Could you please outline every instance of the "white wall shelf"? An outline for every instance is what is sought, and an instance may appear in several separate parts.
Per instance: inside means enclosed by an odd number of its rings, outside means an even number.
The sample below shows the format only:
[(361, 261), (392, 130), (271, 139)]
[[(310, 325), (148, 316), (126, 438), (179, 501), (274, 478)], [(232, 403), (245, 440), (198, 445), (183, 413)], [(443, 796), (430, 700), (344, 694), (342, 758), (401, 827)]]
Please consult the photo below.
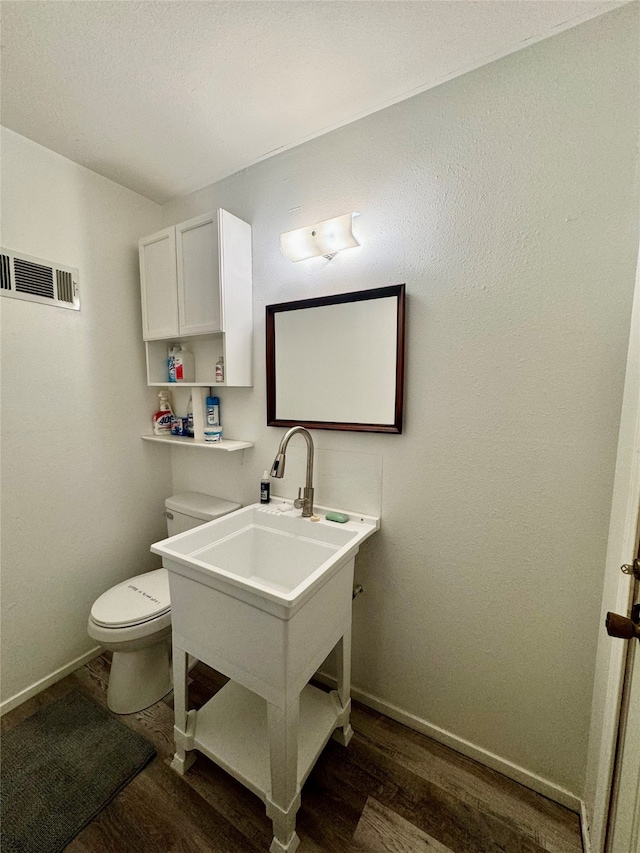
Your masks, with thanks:
[(242, 450), (253, 447), (253, 443), (249, 442), (225, 439), (219, 442), (209, 442), (202, 440), (188, 437), (168, 435), (169, 436), (143, 435), (142, 439), (148, 441), (186, 447), (196, 447), (229, 452), (232, 451)]
[(203, 387), (212, 388), (215, 393), (215, 388), (221, 388), (228, 387), (223, 383), (199, 382), (187, 382), (181, 381), (179, 382), (150, 382), (147, 384), (151, 387), (165, 387), (170, 389), (174, 389), (182, 387)]

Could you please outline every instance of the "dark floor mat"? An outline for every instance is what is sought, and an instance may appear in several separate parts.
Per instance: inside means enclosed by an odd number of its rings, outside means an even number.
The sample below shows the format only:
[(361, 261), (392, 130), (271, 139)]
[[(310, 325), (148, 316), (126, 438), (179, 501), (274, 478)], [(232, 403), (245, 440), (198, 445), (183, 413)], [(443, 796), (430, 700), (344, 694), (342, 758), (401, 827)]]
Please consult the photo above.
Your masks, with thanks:
[(1, 813), (0, 831), (2, 853), (55, 853), (62, 850), (157, 753), (150, 743), (104, 711), (79, 692), (73, 692), (41, 709), (1, 737), (0, 797)]

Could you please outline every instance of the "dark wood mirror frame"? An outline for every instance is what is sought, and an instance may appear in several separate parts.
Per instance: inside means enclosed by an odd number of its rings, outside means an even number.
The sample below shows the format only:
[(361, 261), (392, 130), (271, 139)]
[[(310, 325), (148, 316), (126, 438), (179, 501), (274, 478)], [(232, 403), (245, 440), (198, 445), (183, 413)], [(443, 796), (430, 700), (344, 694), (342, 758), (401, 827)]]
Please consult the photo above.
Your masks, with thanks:
[[(266, 377), (267, 399), (267, 425), (288, 427), (298, 425), (311, 429), (325, 429), (390, 433), (402, 433), (404, 368), (405, 306), (405, 283), (386, 287), (281, 303), (266, 306)], [(394, 418), (392, 423), (371, 423), (349, 422), (278, 418), (276, 411), (276, 389), (277, 385), (276, 366), (276, 315), (281, 312), (305, 309), (312, 309), (317, 307), (359, 302), (396, 296), (397, 302), (396, 329), (396, 348)], [(303, 357), (299, 362), (304, 365)]]

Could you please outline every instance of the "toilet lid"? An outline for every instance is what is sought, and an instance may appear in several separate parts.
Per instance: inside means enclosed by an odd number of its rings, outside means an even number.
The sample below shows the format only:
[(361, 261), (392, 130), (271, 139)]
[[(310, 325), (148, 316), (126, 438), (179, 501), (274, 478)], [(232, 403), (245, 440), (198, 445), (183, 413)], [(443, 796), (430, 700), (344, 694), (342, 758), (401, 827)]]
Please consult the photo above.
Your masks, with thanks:
[(98, 598), (91, 609), (91, 617), (96, 624), (106, 627), (125, 627), (148, 621), (170, 611), (170, 597), (168, 573), (166, 569), (158, 569), (129, 579), (109, 589)]

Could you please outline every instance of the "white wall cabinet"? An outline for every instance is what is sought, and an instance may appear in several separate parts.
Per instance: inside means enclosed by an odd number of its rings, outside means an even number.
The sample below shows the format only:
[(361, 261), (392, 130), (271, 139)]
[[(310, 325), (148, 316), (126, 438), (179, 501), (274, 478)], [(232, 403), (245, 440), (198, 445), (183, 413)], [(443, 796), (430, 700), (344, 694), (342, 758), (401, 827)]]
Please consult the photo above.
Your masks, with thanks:
[(196, 380), (192, 385), (207, 386), (215, 385), (215, 364), (220, 356), (225, 358), (225, 386), (252, 386), (252, 315), (251, 226), (224, 210), (219, 209), (155, 233), (139, 241), (143, 334), (146, 345), (148, 380), (149, 385), (169, 385), (167, 371), (167, 350), (169, 343), (181, 343), (194, 353), (196, 361)]
[[(145, 342), (148, 385), (175, 388), (192, 387), (195, 440), (175, 437), (144, 436), (145, 439), (188, 446), (203, 446), (221, 450), (243, 449), (253, 445), (247, 442), (225, 440), (219, 443), (204, 443), (204, 402), (208, 389), (229, 386), (244, 387), (252, 385), (252, 266), (250, 225), (221, 208), (155, 233), (139, 241), (143, 336)], [(192, 352), (195, 360), (195, 382), (170, 383), (168, 379), (168, 346), (178, 343)], [(224, 382), (216, 382), (215, 366), (221, 355), (224, 359)]]

